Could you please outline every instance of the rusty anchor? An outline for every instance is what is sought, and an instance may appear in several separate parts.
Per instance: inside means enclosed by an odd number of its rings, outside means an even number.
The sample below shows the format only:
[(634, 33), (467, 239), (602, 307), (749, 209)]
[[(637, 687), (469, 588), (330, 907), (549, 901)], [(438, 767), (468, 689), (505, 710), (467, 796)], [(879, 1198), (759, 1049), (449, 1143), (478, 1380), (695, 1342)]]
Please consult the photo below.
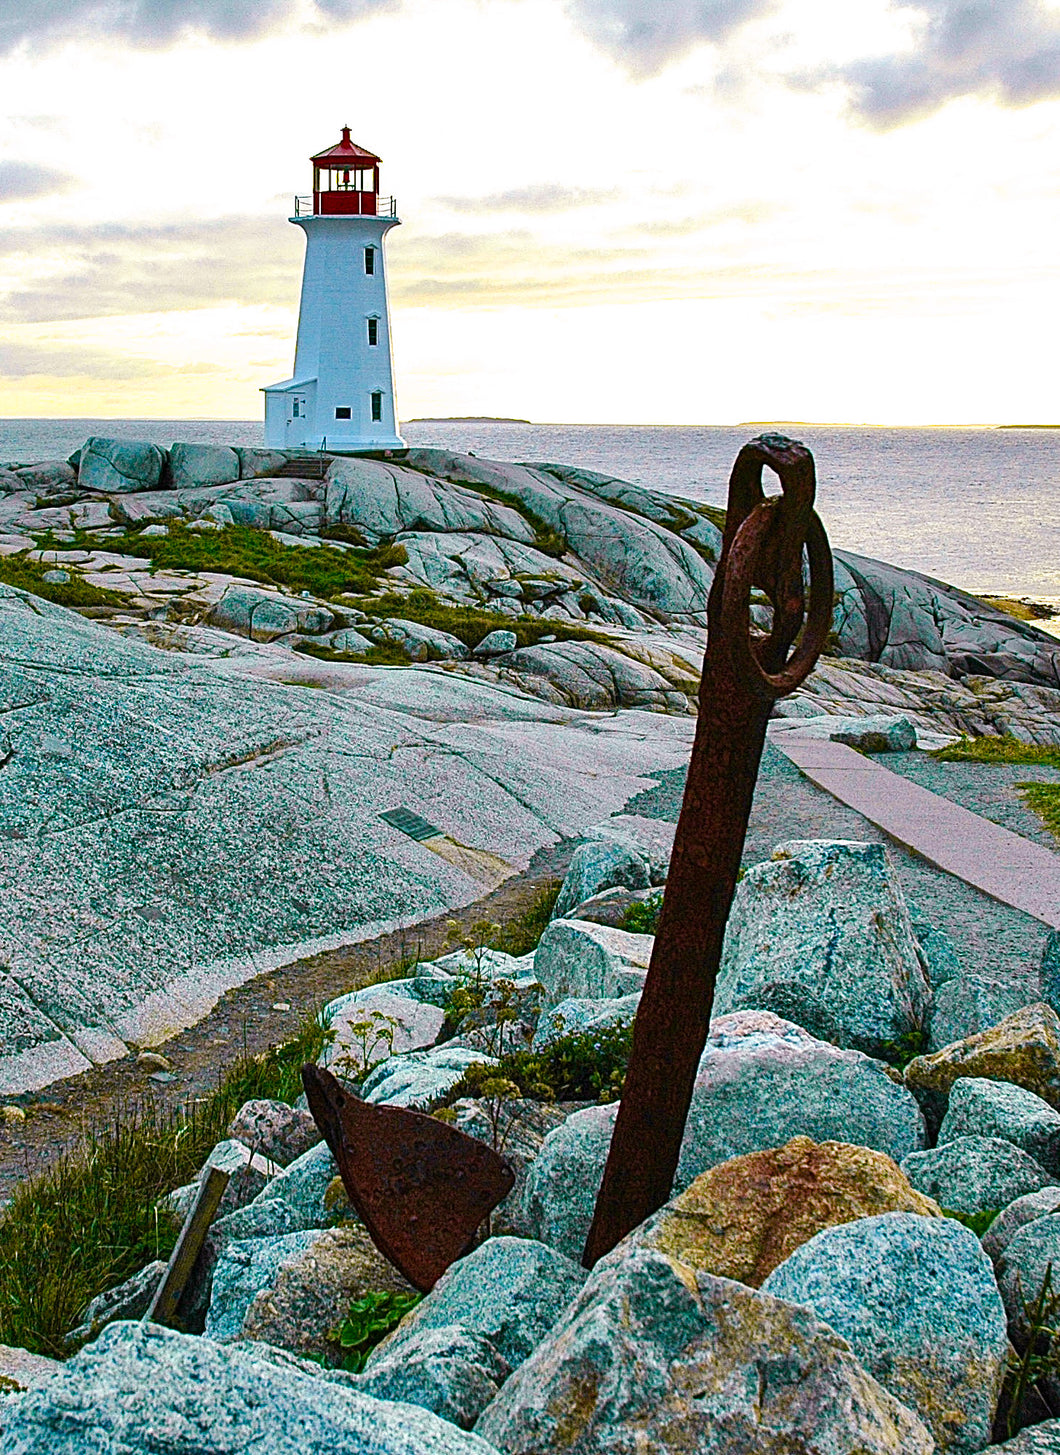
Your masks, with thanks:
[(450, 1264), (470, 1250), (478, 1227), (515, 1184), (510, 1164), (488, 1145), (429, 1115), (409, 1109), (372, 1105), (345, 1090), (330, 1072), (308, 1063), (301, 1072), (309, 1108), (337, 1163), (347, 1194), (377, 1247), (417, 1289), (427, 1293)]
[[(708, 603), (708, 640), (699, 695), (699, 715), (652, 958), (635, 1023), (629, 1065), (605, 1171), (582, 1261), (589, 1268), (669, 1199), (699, 1063), (707, 1037), (725, 929), (734, 894), (770, 712), (775, 699), (796, 689), (813, 669), (830, 630), (833, 608), (833, 564), (827, 537), (815, 510), (814, 458), (805, 445), (768, 433), (741, 448), (731, 474), (723, 545)], [(769, 635), (751, 635), (751, 591), (763, 590), (774, 610)], [(761, 474), (767, 465), (780, 478), (781, 495), (765, 497)], [(809, 569), (808, 601), (803, 578), (804, 551)]]

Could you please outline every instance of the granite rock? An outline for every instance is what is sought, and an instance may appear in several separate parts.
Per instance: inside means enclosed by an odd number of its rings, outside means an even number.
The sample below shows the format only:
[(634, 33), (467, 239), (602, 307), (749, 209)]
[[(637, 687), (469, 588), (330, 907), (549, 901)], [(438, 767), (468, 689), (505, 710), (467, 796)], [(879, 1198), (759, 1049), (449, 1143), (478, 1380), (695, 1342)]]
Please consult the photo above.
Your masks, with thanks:
[(382, 1360), (398, 1359), (408, 1340), (426, 1331), (456, 1325), (486, 1338), (513, 1369), (519, 1366), (538, 1345), (579, 1292), (588, 1275), (583, 1268), (549, 1247), (534, 1241), (507, 1236), (491, 1238), (451, 1266), (434, 1287), (368, 1359), (369, 1372)]
[(974, 1455), (989, 1439), (1006, 1366), (1008, 1343), (1005, 1313), (990, 1264), (973, 1233), (952, 1220), (895, 1211), (824, 1230), (800, 1247), (768, 1277), (762, 1291), (810, 1310), (848, 1343), (866, 1370), (906, 1407), (915, 1411), (934, 1436), (939, 1454)]
[(229, 1125), (228, 1135), (239, 1140), (254, 1151), (282, 1167), (287, 1167), (321, 1141), (321, 1134), (310, 1113), (277, 1100), (257, 1099), (244, 1103)]
[(323, 1230), (306, 1230), (278, 1236), (229, 1241), (223, 1246), (213, 1270), (210, 1300), (205, 1322), (205, 1337), (220, 1342), (229, 1342), (242, 1336), (244, 1318), (260, 1290), (271, 1286), (282, 1266), (309, 1249), (325, 1235)]
[(81, 449), (77, 481), (81, 490), (86, 492), (117, 493), (149, 491), (159, 488), (167, 453), (158, 446), (150, 443), (91, 436)]
[(778, 845), (771, 860), (750, 867), (738, 887), (729, 919), (715, 997), (715, 1015), (745, 1009), (772, 1010), (832, 1043), (880, 1056), (909, 1041), (925, 1029), (932, 1003), (905, 901), (883, 845), (834, 841), (794, 841)]
[[(714, 1021), (698, 1070), (673, 1191), (680, 1193), (703, 1172), (736, 1156), (780, 1146), (800, 1135), (819, 1142), (844, 1140), (883, 1152), (896, 1161), (924, 1144), (924, 1121), (914, 1098), (890, 1077), (882, 1065), (859, 1052), (837, 1048), (766, 1012), (742, 1012)], [(591, 1220), (618, 1109), (613, 1103), (576, 1112), (546, 1138), (529, 1172), (515, 1224), (525, 1235), (537, 1238), (574, 1258), (580, 1258)]]
[(1036, 1192), (1026, 1194), (1016, 1199), (999, 1213), (981, 1239), (984, 1250), (996, 1264), (1011, 1240), (1020, 1229), (1037, 1219), (1060, 1211), (1060, 1185), (1051, 1185)]
[(339, 1075), (361, 1075), (366, 1068), (384, 1062), (390, 1057), (433, 1046), (445, 1022), (445, 1011), (438, 1006), (389, 991), (385, 982), (330, 1003), (323, 1011), (336, 1038), (321, 1053), (319, 1064), (331, 1068)]
[(376, 1067), (360, 1088), (364, 1099), (375, 1104), (410, 1107), (423, 1109), (444, 1095), (461, 1079), (470, 1065), (476, 1063), (495, 1064), (495, 1058), (481, 1051), (446, 1044), (431, 1050), (414, 1052), (389, 1058)]
[(490, 632), (480, 640), (474, 649), (474, 656), (481, 658), (488, 658), (512, 652), (517, 648), (518, 640), (514, 632), (504, 629), (498, 629)]
[(948, 1111), (940, 1129), (938, 1140), (940, 1144), (965, 1136), (1003, 1138), (1031, 1156), (1053, 1177), (1060, 1178), (1060, 1113), (1032, 1092), (1005, 1082), (970, 1077), (957, 1079), (950, 1089)]
[(197, 443), (178, 442), (172, 445), (168, 458), (168, 484), (176, 490), (203, 486), (229, 483), (240, 479), (241, 460), (236, 448)]
[(1033, 1092), (1060, 1111), (1060, 1019), (1050, 1006), (1040, 1002), (1024, 1007), (992, 1027), (947, 1046), (931, 1054), (917, 1057), (906, 1066), (905, 1081), (913, 1089), (948, 1094), (953, 1083), (961, 1077), (982, 1078), (1010, 1082)]
[(844, 1342), (810, 1312), (729, 1280), (698, 1274), (656, 1251), (646, 1250), (598, 1266), (575, 1303), (480, 1417), (475, 1430), (509, 1455), (531, 1455), (561, 1449), (580, 1455), (667, 1455), (679, 1449), (710, 1455), (777, 1455), (787, 1451), (818, 1455), (927, 1455), (935, 1448), (926, 1428), (863, 1369)]
[(532, 1049), (539, 1051), (563, 1036), (632, 1023), (635, 1018), (641, 996), (637, 994), (620, 997), (595, 999), (585, 998), (570, 998), (563, 1000), (546, 1014), (541, 1016), (534, 1034)]
[(375, 1356), (366, 1372), (357, 1380), (359, 1390), (380, 1399), (416, 1405), (430, 1410), (461, 1429), (470, 1429), (486, 1406), (493, 1400), (512, 1369), (488, 1338), (456, 1324), (419, 1329), (407, 1337), (389, 1354)]
[(149, 1308), (167, 1267), (166, 1261), (155, 1260), (121, 1283), (96, 1296), (85, 1309), (80, 1324), (65, 1336), (66, 1349), (73, 1351), (97, 1336), (101, 1329), (110, 1323), (119, 1320), (133, 1320), (141, 1318)]
[(153, 1325), (124, 1323), (113, 1324), (42, 1386), (0, 1404), (0, 1444), (7, 1455), (179, 1455), (331, 1455), (347, 1449), (361, 1455), (498, 1455), (494, 1448), (474, 1434), (461, 1432), (429, 1411), (409, 1405), (384, 1402), (298, 1369), (284, 1368), (249, 1345), (228, 1347)]
[(983, 1450), (983, 1455), (1060, 1455), (1060, 1419), (1050, 1419), (1043, 1422), (1024, 1429), (1013, 1439), (1002, 1444), (990, 1446)]
[(1027, 996), (1009, 982), (982, 976), (960, 974), (949, 979), (937, 990), (930, 1024), (929, 1051), (939, 1050), (965, 1038), (990, 1029), (1025, 1005)]
[(895, 1211), (937, 1218), (940, 1210), (935, 1202), (914, 1190), (896, 1164), (883, 1153), (839, 1142), (814, 1143), (805, 1137), (795, 1137), (784, 1146), (734, 1158), (701, 1174), (679, 1195), (627, 1237), (622, 1247), (653, 1247), (688, 1266), (758, 1288), (797, 1249), (825, 1229)]
[(551, 1007), (566, 999), (612, 999), (639, 993), (643, 986), (654, 943), (654, 936), (636, 934), (584, 921), (553, 919), (541, 936), (534, 958), (534, 973), (544, 988), (546, 1006)]
[(269, 642), (291, 633), (313, 633), (326, 631), (333, 621), (331, 613), (316, 603), (282, 595), (278, 592), (252, 586), (232, 585), (211, 609), (208, 619), (212, 625), (257, 642)]
[(631, 890), (644, 890), (650, 887), (649, 867), (644, 857), (634, 845), (617, 838), (599, 838), (582, 844), (575, 850), (552, 914), (551, 919), (569, 918), (569, 912), (603, 890), (619, 887)]
[(1051, 1185), (1051, 1176), (1035, 1159), (1009, 1142), (998, 1137), (963, 1135), (931, 1149), (912, 1153), (902, 1160), (901, 1168), (915, 1188), (938, 1201), (943, 1208), (968, 1215), (1004, 1208), (1017, 1198)]
[[(412, 1293), (411, 1285), (375, 1246), (364, 1227), (348, 1226), (330, 1229), (286, 1254), (280, 1264), (270, 1264), (271, 1278), (259, 1285), (243, 1316), (240, 1335), (308, 1357), (323, 1357), (336, 1351), (328, 1336), (345, 1318), (351, 1302), (373, 1292)], [(246, 1244), (234, 1244), (225, 1252), (227, 1258)], [(215, 1287), (224, 1265), (223, 1258), (215, 1274)]]
[[(1018, 1349), (1022, 1350), (1026, 1345), (1030, 1329), (1026, 1308), (1035, 1301), (1043, 1284), (1048, 1269), (1060, 1270), (1060, 1215), (1046, 1214), (1027, 1223), (1011, 1237), (996, 1263), (997, 1280), (1008, 1318), (1010, 1336)], [(1054, 1294), (1060, 1277), (1051, 1280)]]
[(367, 628), (367, 634), (373, 643), (396, 645), (413, 661), (464, 660), (470, 655), (468, 648), (460, 639), (450, 633), (416, 622), (397, 618), (389, 618), (377, 625)]

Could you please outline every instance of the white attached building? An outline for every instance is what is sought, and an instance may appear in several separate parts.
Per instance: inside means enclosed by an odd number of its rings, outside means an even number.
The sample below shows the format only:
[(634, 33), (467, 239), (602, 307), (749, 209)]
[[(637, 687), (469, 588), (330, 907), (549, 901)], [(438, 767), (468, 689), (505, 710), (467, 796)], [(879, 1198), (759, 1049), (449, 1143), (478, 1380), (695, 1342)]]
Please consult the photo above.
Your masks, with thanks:
[(379, 158), (351, 142), (349, 128), (344, 126), (340, 143), (311, 158), (314, 170), (312, 197), (296, 197), (293, 223), (305, 230), (306, 248), (293, 377), (265, 387), (265, 444), (276, 448), (307, 448), (349, 453), (370, 452), (406, 447), (397, 430), (385, 263), (383, 243), (386, 233), (399, 222), (394, 199), (379, 197)]

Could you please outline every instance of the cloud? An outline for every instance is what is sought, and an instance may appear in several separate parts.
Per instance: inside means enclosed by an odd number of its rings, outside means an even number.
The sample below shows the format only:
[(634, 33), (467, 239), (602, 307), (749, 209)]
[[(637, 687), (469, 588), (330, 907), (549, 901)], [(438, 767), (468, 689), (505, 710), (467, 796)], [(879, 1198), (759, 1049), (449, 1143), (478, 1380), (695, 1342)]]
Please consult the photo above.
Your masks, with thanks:
[[(195, 309), (231, 303), (293, 305), (297, 297), (303, 239), (279, 220), (248, 215), (182, 224), (77, 226), (64, 224), (0, 231), (0, 256), (33, 258), (38, 268), (29, 282), (10, 291), (0, 303), (0, 313), (9, 321), (34, 323)], [(38, 275), (41, 264), (49, 268), (49, 276)]]
[[(0, 54), (24, 45), (41, 46), (71, 38), (103, 34), (145, 47), (162, 47), (192, 34), (223, 41), (248, 40), (275, 31), (293, 19), (304, 17), (305, 7), (296, 0), (62, 0), (0, 0)], [(316, 19), (325, 22), (351, 22), (376, 12), (394, 8), (400, 0), (315, 0)]]
[(776, 9), (776, 0), (567, 0), (567, 10), (576, 24), (589, 38), (637, 75), (652, 75), (700, 43), (722, 43), (731, 33), (750, 20), (769, 13)]
[(913, 45), (907, 52), (857, 61), (845, 67), (813, 76), (813, 81), (840, 79), (850, 87), (852, 109), (871, 123), (885, 129), (934, 112), (952, 98), (983, 94), (1015, 107), (1060, 94), (1060, 12), (1039, 0), (914, 0), (912, 11), (916, 19)]
[(11, 380), (37, 377), (60, 378), (87, 378), (120, 381), (157, 377), (183, 371), (146, 359), (97, 350), (65, 347), (61, 348), (6, 342), (0, 342), (0, 378)]
[(501, 211), (510, 211), (524, 213), (554, 213), (613, 200), (619, 196), (618, 189), (589, 189), (573, 188), (553, 183), (543, 183), (478, 197), (441, 197), (436, 200), (453, 211), (465, 213), (491, 213)]
[(74, 178), (69, 174), (33, 163), (13, 160), (0, 160), (0, 201), (26, 200), (66, 191), (74, 183)]

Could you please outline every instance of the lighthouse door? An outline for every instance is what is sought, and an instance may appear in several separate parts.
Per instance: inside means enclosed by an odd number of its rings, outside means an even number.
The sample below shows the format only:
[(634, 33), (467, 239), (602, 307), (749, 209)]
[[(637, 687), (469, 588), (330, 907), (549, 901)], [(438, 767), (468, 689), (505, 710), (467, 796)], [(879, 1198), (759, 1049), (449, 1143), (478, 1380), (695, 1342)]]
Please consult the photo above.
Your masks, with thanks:
[(301, 443), (303, 434), (306, 427), (306, 397), (302, 395), (289, 396), (289, 404), (286, 425), (286, 443)]

